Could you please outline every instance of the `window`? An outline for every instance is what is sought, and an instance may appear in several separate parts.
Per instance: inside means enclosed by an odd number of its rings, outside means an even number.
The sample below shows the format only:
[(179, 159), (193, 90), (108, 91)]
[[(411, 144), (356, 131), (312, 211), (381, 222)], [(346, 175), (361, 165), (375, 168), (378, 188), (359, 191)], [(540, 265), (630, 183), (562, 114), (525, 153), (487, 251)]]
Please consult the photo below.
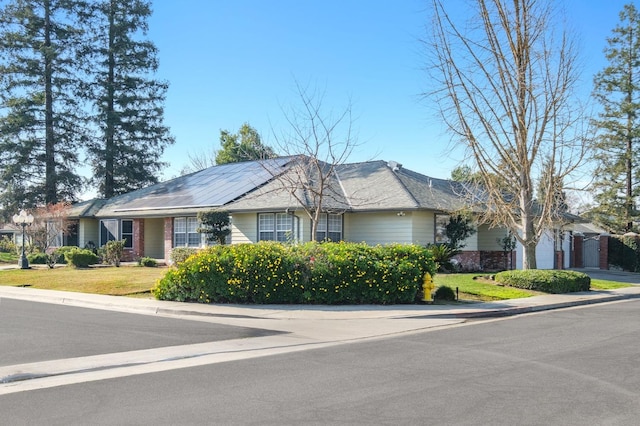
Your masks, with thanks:
[(274, 240), (275, 224), (274, 226), (275, 220), (275, 214), (259, 214), (259, 241), (268, 240)]
[(122, 220), (122, 227), (121, 240), (125, 240), (124, 247), (127, 248), (133, 248), (133, 220)]
[(109, 241), (125, 240), (124, 248), (133, 248), (133, 220), (127, 219), (120, 220), (116, 219), (105, 219), (100, 221), (100, 246), (104, 246)]
[(63, 246), (63, 232), (61, 228), (61, 220), (50, 220), (46, 222), (47, 244), (51, 247), (59, 247)]
[(100, 221), (100, 246), (104, 245), (110, 241), (117, 240), (119, 235), (119, 228), (117, 219), (108, 219)]
[(334, 214), (322, 214), (319, 219), (319, 220), (316, 232), (316, 241), (338, 241), (342, 240), (342, 215)]
[(436, 244), (446, 243), (450, 241), (449, 240), (446, 234), (446, 228), (448, 223), (450, 219), (449, 215), (439, 214), (435, 214), (435, 228), (434, 239)]
[(293, 222), (292, 215), (285, 213), (264, 213), (258, 215), (259, 237), (259, 241), (272, 240), (283, 242), (290, 241), (293, 237)]
[(176, 217), (174, 220), (174, 247), (201, 247), (201, 234), (197, 232), (198, 226), (198, 221), (196, 217)]

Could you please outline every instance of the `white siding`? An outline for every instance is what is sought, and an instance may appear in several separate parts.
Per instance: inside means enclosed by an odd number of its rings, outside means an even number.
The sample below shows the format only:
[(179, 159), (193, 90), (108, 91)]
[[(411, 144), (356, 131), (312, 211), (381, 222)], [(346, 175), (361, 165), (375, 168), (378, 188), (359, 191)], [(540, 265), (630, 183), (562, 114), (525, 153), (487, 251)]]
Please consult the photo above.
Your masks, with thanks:
[(462, 242), (465, 246), (461, 249), (463, 250), (470, 251), (476, 251), (480, 250), (479, 247), (479, 240), (480, 236), (478, 231), (476, 227), (476, 232), (472, 235)]
[(299, 232), (298, 236), (301, 242), (306, 242), (311, 241), (311, 220), (308, 215), (304, 212), (296, 212), (295, 215), (298, 219)]
[(478, 246), (477, 250), (484, 251), (503, 251), (502, 245), (497, 241), (504, 238), (507, 234), (507, 230), (504, 228), (492, 228), (490, 229), (488, 225), (479, 225), (477, 235)]
[(234, 213), (232, 216), (232, 223), (231, 242), (232, 244), (243, 243), (251, 243), (257, 241), (257, 217), (256, 213)]
[(94, 219), (79, 219), (78, 235), (78, 243), (79, 247), (83, 247), (89, 242), (93, 242), (97, 248), (99, 241), (99, 222)]
[(144, 254), (145, 256), (157, 259), (164, 259), (164, 218), (149, 218), (144, 220)]
[(413, 229), (412, 242), (421, 245), (426, 245), (434, 242), (434, 231), (435, 227), (434, 220), (434, 214), (431, 212), (414, 212), (410, 213), (407, 213), (407, 215), (411, 214)]
[[(555, 251), (553, 234), (550, 232), (545, 232), (542, 236), (536, 247), (536, 265), (538, 269), (554, 269), (555, 261)], [(516, 269), (522, 269), (524, 250), (523, 246), (518, 241), (516, 248)]]
[(566, 269), (570, 267), (571, 257), (571, 233), (567, 231), (563, 233), (562, 250), (564, 253), (564, 258), (563, 267)]
[(412, 243), (412, 216), (408, 213), (404, 216), (399, 216), (393, 212), (387, 212), (383, 213), (353, 213), (345, 214), (344, 229), (344, 237), (345, 241), (356, 242), (364, 242), (370, 245), (397, 243)]

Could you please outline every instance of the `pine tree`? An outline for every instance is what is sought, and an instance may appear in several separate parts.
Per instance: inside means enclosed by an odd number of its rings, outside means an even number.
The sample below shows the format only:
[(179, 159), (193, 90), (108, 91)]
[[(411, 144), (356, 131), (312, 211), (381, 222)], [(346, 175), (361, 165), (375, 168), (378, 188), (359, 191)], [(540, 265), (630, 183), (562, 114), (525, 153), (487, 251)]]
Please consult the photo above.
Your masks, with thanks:
[(82, 185), (82, 180), (76, 172), (75, 166), (78, 162), (78, 149), (84, 141), (82, 109), (76, 96), (79, 79), (74, 63), (76, 55), (75, 48), (83, 34), (76, 22), (73, 10), (79, 3), (73, 0), (12, 0), (3, 6), (0, 12), (0, 206), (6, 215), (19, 206), (28, 206), (74, 200)]
[(233, 134), (226, 130), (221, 130), (220, 137), (221, 150), (216, 153), (215, 161), (218, 165), (230, 163), (271, 158), (277, 156), (272, 148), (262, 143), (259, 133), (247, 123), (243, 123), (237, 134)]
[(148, 19), (152, 13), (149, 0), (98, 0), (94, 5), (93, 13), (85, 19), (94, 36), (92, 42), (86, 49), (87, 71), (92, 77), (87, 94), (95, 100), (96, 114), (94, 118), (100, 133), (89, 145), (89, 156), (93, 163), (94, 183), (103, 197), (108, 198), (157, 182), (157, 174), (164, 165), (159, 159), (166, 147), (175, 142), (164, 122), (164, 102), (168, 87), (167, 83), (154, 79), (153, 75), (158, 69), (158, 50), (151, 41), (140, 38), (148, 33)]
[(624, 6), (620, 16), (620, 24), (614, 29), (604, 53), (610, 64), (594, 78), (595, 87), (594, 95), (602, 106), (602, 111), (595, 123), (601, 131), (596, 143), (596, 158), (598, 164), (595, 176), (594, 188), (596, 191), (595, 200), (599, 204), (591, 213), (591, 218), (617, 232), (631, 231), (638, 214), (635, 204), (640, 191), (638, 184), (640, 177), (640, 168), (637, 163), (640, 152), (640, 124), (637, 117), (637, 112), (640, 107), (640, 14), (632, 3)]

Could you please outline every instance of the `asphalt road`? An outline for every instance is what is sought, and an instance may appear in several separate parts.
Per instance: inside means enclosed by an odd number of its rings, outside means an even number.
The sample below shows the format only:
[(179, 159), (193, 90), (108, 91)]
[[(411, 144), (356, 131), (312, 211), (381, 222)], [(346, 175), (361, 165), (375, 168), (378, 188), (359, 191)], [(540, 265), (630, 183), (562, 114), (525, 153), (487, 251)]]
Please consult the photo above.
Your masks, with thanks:
[(188, 321), (156, 316), (151, 316), (52, 304), (31, 302), (2, 298), (0, 302), (0, 366), (50, 360), (147, 349), (262, 336), (277, 333), (272, 331), (217, 324), (208, 322)]
[(326, 348), (99, 381), (14, 393), (0, 397), (0, 423), (13, 425), (28, 424), (66, 425), (79, 424), (219, 424), (292, 425), (306, 424), (471, 425), (559, 424), (566, 425), (605, 424), (636, 425), (640, 416), (640, 301), (633, 300), (482, 322), (390, 338), (346, 344)]

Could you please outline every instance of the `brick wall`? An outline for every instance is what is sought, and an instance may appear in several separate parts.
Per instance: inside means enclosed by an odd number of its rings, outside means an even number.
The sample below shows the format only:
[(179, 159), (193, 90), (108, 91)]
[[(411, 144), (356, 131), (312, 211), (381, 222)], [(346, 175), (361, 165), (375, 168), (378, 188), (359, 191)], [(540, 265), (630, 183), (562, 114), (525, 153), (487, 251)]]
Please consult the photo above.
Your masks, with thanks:
[(555, 253), (554, 268), (559, 270), (564, 269), (564, 252), (562, 251), (555, 251)]
[(145, 256), (144, 245), (144, 219), (134, 219), (133, 224), (133, 249), (136, 256), (140, 258)]
[(476, 271), (480, 270), (481, 266), (480, 259), (480, 251), (463, 251), (452, 258), (459, 266), (461, 271)]
[(515, 264), (514, 256), (515, 252), (505, 253), (502, 251), (463, 251), (452, 258), (458, 263), (462, 272), (487, 271), (498, 271), (513, 268)]
[(582, 268), (584, 264), (583, 261), (583, 236), (575, 235), (573, 241), (574, 242), (573, 247), (573, 260), (570, 265), (575, 268)]
[(600, 269), (609, 270), (608, 259), (608, 252), (609, 236), (605, 235), (601, 235), (599, 238), (600, 245), (599, 256), (599, 265)]

